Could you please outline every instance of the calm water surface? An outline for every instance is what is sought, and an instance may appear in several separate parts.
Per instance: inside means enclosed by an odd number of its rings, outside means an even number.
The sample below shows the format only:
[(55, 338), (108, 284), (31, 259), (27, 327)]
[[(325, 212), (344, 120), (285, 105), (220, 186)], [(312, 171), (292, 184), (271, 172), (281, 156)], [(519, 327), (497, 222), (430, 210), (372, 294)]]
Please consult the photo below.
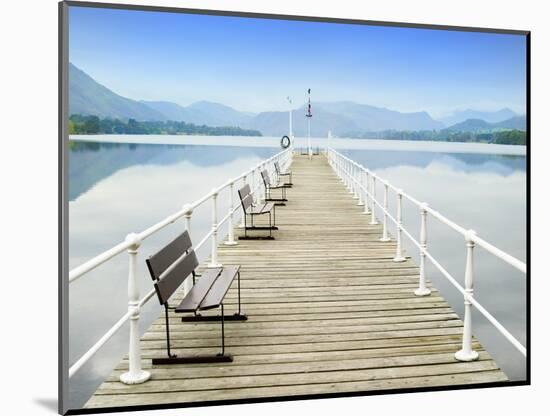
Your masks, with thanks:
[[(69, 266), (73, 268), (119, 242), (130, 232), (139, 232), (178, 210), (186, 203), (196, 200), (231, 177), (238, 176), (262, 160), (280, 151), (277, 138), (190, 138), (191, 145), (128, 143), (135, 140), (144, 142), (152, 138), (96, 136), (93, 142), (80, 142), (70, 151), (69, 194)], [(526, 258), (526, 156), (510, 154), (525, 151), (518, 148), (456, 144), (342, 140), (331, 143), (348, 155), (466, 228), (472, 228), (483, 238), (522, 260)], [(122, 254), (70, 285), (70, 360), (71, 364), (93, 345), (127, 310), (127, 255)], [(475, 260), (475, 297), (521, 341), (525, 343), (525, 276), (477, 248)], [(71, 408), (81, 407), (127, 351), (128, 327), (121, 330), (70, 382)], [(460, 283), (463, 279), (465, 258), (464, 239), (436, 220), (428, 218), (428, 249)], [(525, 360), (483, 317), (474, 312), (474, 333), (511, 379), (525, 378)], [(183, 223), (179, 221), (144, 241), (139, 252), (138, 264), (143, 267), (145, 258), (183, 230)], [(458, 313), (462, 315), (463, 305), (461, 295), (432, 267), (428, 267), (428, 276)], [(206, 203), (193, 213), (192, 236), (197, 243), (210, 228), (210, 204)], [(404, 224), (416, 236), (419, 232), (420, 214), (414, 205), (404, 202)], [(160, 309), (153, 298), (142, 311), (142, 331), (159, 315)], [(151, 289), (151, 282), (144, 267), (139, 268), (139, 279), (142, 296)], [(222, 193), (219, 198), (220, 212), (226, 212), (229, 196)], [(418, 262), (418, 254), (413, 245), (405, 240), (405, 249)], [(327, 140), (317, 139), (312, 142), (324, 148)], [(390, 195), (390, 209), (395, 211), (395, 197)], [(209, 254), (204, 250), (198, 254), (204, 259)], [(109, 143), (114, 139), (125, 143)], [(164, 135), (163, 142), (172, 139)], [(382, 196), (382, 187), (376, 193)]]

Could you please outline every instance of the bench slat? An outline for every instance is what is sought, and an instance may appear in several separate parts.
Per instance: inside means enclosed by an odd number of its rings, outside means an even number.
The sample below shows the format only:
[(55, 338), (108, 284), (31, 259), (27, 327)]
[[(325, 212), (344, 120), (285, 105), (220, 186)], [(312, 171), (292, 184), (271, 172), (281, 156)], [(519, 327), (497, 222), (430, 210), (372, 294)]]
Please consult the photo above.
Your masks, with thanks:
[(282, 172), (282, 171), (278, 162), (276, 160), (274, 163), (276, 170), (278, 174), (279, 175), (283, 176), (290, 175), (291, 173), (291, 171), (287, 170), (286, 172)]
[(266, 203), (262, 206), (260, 206), (254, 207), (247, 212), (250, 214), (264, 214), (269, 212), (273, 209), (274, 205), (274, 203)]
[(215, 308), (220, 306), (225, 296), (238, 272), (241, 266), (224, 266), (221, 273), (212, 286), (204, 299), (200, 305), (200, 310)]
[(254, 201), (251, 192), (250, 186), (247, 183), (245, 186), (238, 190), (239, 197), (241, 201), (242, 206), (245, 211), (252, 205)]
[(221, 268), (206, 269), (205, 271), (191, 290), (178, 306), (176, 307), (175, 312), (193, 312), (197, 310), (219, 275), (222, 270)]
[(191, 248), (192, 244), (188, 231), (185, 231), (163, 248), (155, 254), (151, 256), (146, 260), (150, 273), (152, 279), (157, 280), (162, 273), (172, 264), (186, 251)]
[(194, 270), (199, 264), (199, 263), (194, 250), (190, 250), (186, 256), (169, 272), (158, 281), (155, 282), (155, 288), (161, 304), (165, 304), (171, 296), (178, 288), (182, 283)]

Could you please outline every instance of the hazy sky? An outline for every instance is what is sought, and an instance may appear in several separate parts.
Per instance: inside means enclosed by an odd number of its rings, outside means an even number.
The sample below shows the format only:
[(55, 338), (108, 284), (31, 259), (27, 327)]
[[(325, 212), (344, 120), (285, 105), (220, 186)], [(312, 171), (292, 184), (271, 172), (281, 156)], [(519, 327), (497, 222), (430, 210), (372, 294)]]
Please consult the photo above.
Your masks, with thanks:
[(306, 88), (311, 88), (313, 101), (351, 101), (385, 107), (401, 111), (427, 111), (435, 118), (462, 109), (496, 110), (506, 106), (519, 113), (525, 112), (525, 37), (518, 35), (488, 34), (419, 29), (194, 15), (70, 7), (70, 61), (101, 83), (121, 95), (135, 99), (174, 101), (184, 106), (199, 100), (220, 102), (240, 110), (253, 112), (287, 109), (286, 95), (291, 95), (296, 107), (304, 104)]

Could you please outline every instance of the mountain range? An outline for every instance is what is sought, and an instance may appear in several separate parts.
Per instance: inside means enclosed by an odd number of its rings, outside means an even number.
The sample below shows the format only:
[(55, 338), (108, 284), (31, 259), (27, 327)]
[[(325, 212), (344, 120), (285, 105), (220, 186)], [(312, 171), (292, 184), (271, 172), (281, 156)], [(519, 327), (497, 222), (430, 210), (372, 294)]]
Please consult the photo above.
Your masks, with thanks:
[(481, 119), (469, 119), (453, 125), (445, 130), (456, 131), (473, 132), (486, 131), (498, 129), (509, 129), (526, 130), (526, 116), (512, 116), (514, 117), (497, 122), (491, 123)]
[[(69, 62), (69, 114), (94, 115), (104, 118), (135, 119), (139, 121), (165, 121), (169, 120), (218, 127), (232, 126), (257, 130), (267, 136), (279, 136), (288, 133), (288, 111), (273, 111), (254, 113), (239, 111), (222, 104), (205, 101), (196, 102), (188, 106), (184, 106), (168, 101), (138, 101), (123, 97), (102, 85), (73, 64)], [(440, 120), (435, 120), (426, 112), (401, 112), (379, 107), (347, 101), (336, 102), (312, 102), (313, 120), (311, 124), (311, 135), (316, 136), (325, 136), (329, 130), (336, 136), (388, 130), (440, 130), (446, 128), (455, 129), (458, 123), (466, 123), (465, 127), (474, 129), (476, 124), (484, 125), (478, 129), (490, 128), (493, 123), (505, 123), (494, 128), (504, 128), (507, 122), (524, 125), (525, 117), (519, 117), (509, 109), (503, 109), (494, 113), (471, 110), (462, 111)], [(293, 133), (298, 136), (305, 136), (307, 132), (307, 123), (305, 115), (305, 106), (293, 110)], [(472, 120), (480, 121), (487, 124), (473, 122)]]
[(517, 116), (517, 114), (508, 108), (505, 108), (500, 110), (492, 112), (486, 112), (469, 109), (461, 111), (455, 111), (452, 115), (444, 117), (439, 119), (447, 127), (457, 124), (469, 119), (476, 119), (483, 120), (489, 123), (497, 123)]

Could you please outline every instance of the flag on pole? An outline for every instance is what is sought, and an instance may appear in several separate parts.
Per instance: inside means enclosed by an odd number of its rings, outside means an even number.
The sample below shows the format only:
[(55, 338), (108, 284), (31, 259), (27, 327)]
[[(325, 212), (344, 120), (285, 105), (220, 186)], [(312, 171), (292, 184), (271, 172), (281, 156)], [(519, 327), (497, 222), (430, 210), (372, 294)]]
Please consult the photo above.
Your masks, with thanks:
[(308, 92), (308, 99), (307, 110), (306, 117), (312, 117), (311, 108), (310, 93), (311, 89), (309, 87)]

